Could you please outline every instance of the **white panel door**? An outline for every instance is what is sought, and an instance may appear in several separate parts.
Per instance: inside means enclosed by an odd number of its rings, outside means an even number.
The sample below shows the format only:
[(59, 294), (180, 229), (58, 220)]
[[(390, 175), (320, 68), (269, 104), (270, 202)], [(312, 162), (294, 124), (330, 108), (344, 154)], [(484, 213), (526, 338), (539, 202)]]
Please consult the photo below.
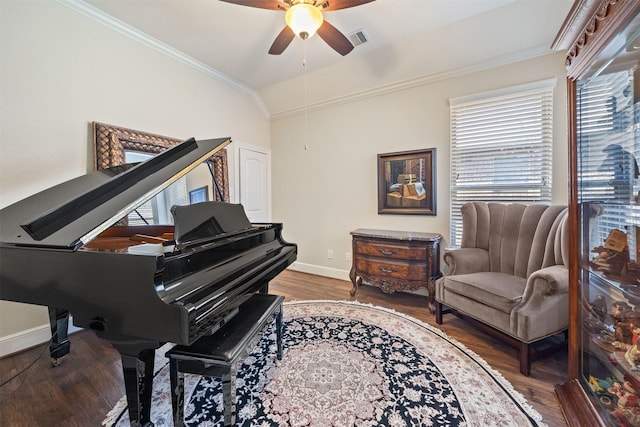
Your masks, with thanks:
[(243, 206), (250, 221), (254, 223), (266, 222), (270, 222), (269, 202), (270, 200), (269, 187), (270, 159), (268, 153), (259, 151), (245, 147), (239, 147), (239, 174), (240, 202)]

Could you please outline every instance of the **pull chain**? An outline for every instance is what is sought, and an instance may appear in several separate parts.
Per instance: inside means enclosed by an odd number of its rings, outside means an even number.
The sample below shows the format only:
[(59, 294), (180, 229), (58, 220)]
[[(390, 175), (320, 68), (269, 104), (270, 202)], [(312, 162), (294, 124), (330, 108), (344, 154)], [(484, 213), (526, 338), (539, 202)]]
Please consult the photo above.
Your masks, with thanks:
[(307, 69), (307, 62), (306, 41), (303, 46), (304, 52), (304, 57), (302, 61), (302, 65), (304, 69), (304, 138), (305, 142), (304, 147), (305, 151), (308, 150), (308, 123), (307, 110), (308, 92)]

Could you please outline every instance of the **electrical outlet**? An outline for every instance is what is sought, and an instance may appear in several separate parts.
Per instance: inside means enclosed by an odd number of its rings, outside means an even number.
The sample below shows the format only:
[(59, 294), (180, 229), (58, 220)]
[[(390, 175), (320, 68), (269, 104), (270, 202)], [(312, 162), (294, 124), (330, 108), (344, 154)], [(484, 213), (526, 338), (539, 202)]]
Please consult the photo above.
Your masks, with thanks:
[(329, 249), (327, 252), (327, 258), (329, 259), (333, 259), (333, 250)]
[(348, 262), (352, 261), (352, 256), (351, 252), (346, 252), (345, 255), (345, 261), (350, 261)]

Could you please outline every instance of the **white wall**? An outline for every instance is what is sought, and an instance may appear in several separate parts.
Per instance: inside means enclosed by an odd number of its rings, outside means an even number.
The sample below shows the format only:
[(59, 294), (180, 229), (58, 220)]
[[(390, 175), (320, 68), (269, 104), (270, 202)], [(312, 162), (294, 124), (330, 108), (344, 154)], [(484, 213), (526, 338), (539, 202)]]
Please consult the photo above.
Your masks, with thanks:
[[(65, 6), (52, 1), (23, 1), (1, 0), (0, 5), (0, 124), (0, 208), (55, 184), (85, 173), (92, 166), (93, 152), (90, 125), (92, 120), (178, 138), (231, 137), (235, 143), (270, 148), (270, 125), (251, 95), (173, 59)], [(0, 355), (15, 350), (8, 343), (18, 335), (31, 331), (36, 335), (46, 333), (47, 316), (45, 308), (0, 301)], [(234, 149), (232, 145), (228, 150), (230, 165), (229, 175), (233, 179)], [(91, 280), (87, 278), (86, 286), (91, 287)]]
[[(280, 118), (269, 123), (250, 95), (171, 58), (73, 10), (52, 1), (1, 0), (0, 13), (0, 208), (62, 181), (87, 172), (93, 157), (90, 122), (98, 121), (179, 138), (232, 136), (235, 143), (272, 149), (273, 221), (284, 222), (284, 238), (299, 244), (298, 269), (346, 279), (350, 264), (344, 257), (351, 249), (350, 231), (360, 227), (439, 232), (448, 240), (449, 214), (449, 98), (556, 77), (554, 129), (554, 203), (567, 203), (566, 104), (564, 56), (563, 52), (456, 78), (417, 79), (423, 83), (414, 87), (346, 102), (292, 117)], [(432, 147), (437, 148), (438, 215), (434, 216), (377, 215), (377, 154)], [(21, 345), (34, 344), (47, 338), (47, 317), (44, 308), (0, 301), (0, 355), (20, 349), (11, 346), (16, 337), (28, 337)], [(229, 147), (230, 177), (234, 177), (234, 147)], [(334, 250), (334, 260), (327, 259), (327, 249)]]
[[(374, 228), (442, 233), (447, 245), (449, 238), (449, 204), (450, 188), (449, 165), (449, 99), (552, 78), (557, 78), (554, 99), (553, 203), (567, 204), (567, 185), (566, 91), (564, 53), (557, 53), (460, 77), (443, 79), (411, 88), (313, 111), (272, 121), (273, 189), (273, 219), (284, 223), (284, 237), (298, 244), (299, 254), (295, 269), (346, 279), (351, 263), (345, 259), (345, 254), (351, 251), (351, 231), (357, 228)], [(437, 216), (395, 215), (378, 215), (377, 210), (377, 154), (434, 147), (437, 152)], [(328, 249), (334, 250), (334, 259), (327, 259)]]

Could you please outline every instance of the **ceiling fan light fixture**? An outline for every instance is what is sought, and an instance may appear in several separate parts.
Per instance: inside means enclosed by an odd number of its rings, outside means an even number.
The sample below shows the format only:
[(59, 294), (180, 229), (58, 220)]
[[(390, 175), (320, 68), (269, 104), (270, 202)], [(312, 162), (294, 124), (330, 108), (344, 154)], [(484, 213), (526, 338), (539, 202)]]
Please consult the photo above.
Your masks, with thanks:
[(304, 3), (299, 3), (292, 6), (286, 11), (285, 18), (286, 25), (290, 27), (294, 34), (304, 40), (313, 36), (323, 23), (323, 16), (320, 10), (316, 7), (310, 4)]

